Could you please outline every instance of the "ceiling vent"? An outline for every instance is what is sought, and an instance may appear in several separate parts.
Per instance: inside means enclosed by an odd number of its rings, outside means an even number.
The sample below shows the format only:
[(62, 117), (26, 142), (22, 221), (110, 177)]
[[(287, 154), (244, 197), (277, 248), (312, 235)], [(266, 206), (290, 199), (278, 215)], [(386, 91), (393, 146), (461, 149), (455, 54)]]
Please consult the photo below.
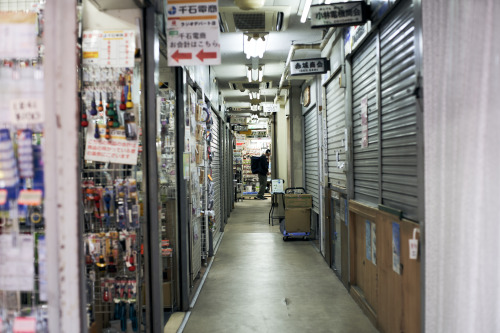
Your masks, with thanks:
[(273, 6), (271, 7), (263, 7), (257, 10), (245, 11), (235, 7), (219, 7), (220, 23), (220, 32), (260, 32), (283, 31), (287, 29), (290, 12), (290, 7), (284, 6)]
[(234, 82), (229, 82), (229, 86), (231, 90), (241, 90), (239, 91), (243, 92), (246, 90), (271, 89), (272, 87), (272, 81), (266, 81), (258, 83), (258, 82), (251, 83), (247, 81), (232, 81)]

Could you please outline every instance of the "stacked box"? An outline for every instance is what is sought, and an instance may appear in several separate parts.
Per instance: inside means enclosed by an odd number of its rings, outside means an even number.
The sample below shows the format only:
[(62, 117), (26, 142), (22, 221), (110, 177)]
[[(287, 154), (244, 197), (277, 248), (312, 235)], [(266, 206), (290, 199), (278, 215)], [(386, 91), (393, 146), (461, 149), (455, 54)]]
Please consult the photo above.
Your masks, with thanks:
[(285, 212), (285, 228), (286, 232), (290, 233), (303, 232), (310, 232), (311, 211), (312, 205), (312, 194), (284, 194)]

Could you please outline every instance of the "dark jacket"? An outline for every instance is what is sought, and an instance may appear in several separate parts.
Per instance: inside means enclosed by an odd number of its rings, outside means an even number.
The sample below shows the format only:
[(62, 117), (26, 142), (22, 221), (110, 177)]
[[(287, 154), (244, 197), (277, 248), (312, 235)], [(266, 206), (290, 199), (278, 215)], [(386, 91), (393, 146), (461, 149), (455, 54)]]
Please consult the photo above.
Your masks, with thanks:
[(260, 156), (260, 169), (258, 173), (263, 175), (267, 175), (269, 170), (269, 163), (266, 155), (264, 154)]

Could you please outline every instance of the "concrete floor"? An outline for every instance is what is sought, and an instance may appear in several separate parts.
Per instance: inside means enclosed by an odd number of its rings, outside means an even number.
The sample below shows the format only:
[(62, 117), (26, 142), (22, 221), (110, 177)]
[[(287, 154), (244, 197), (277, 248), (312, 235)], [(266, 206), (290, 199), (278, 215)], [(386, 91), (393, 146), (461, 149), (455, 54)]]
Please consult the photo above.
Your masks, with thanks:
[(378, 332), (351, 297), (310, 241), (297, 240), (284, 242), (278, 225), (270, 226), (267, 219), (271, 200), (246, 200), (240, 203), (236, 203), (226, 228), (224, 236), (204, 285), (183, 332), (187, 333), (216, 332), (240, 333), (247, 332), (357, 332)]

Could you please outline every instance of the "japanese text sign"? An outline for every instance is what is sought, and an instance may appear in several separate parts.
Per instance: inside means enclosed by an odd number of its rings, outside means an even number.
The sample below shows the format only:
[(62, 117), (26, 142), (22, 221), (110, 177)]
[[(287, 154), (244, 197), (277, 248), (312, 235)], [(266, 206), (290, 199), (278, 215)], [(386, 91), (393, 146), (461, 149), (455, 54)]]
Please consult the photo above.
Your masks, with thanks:
[(329, 69), (329, 61), (325, 58), (317, 58), (313, 59), (307, 59), (295, 60), (291, 61), (290, 66), (290, 76), (298, 75), (302, 75), (321, 74), (326, 73)]
[(338, 27), (345, 26), (353, 26), (362, 24), (366, 22), (368, 15), (368, 7), (364, 1), (350, 1), (348, 2), (341, 2), (324, 5), (314, 5), (310, 7), (311, 27), (313, 28), (330, 27), (334, 26)]
[(220, 64), (220, 51), (218, 13), (218, 6), (216, 0), (173, 0), (168, 2), (167, 13), (167, 38), (168, 60), (169, 66), (212, 65), (216, 65)]
[(105, 125), (97, 125), (99, 128), (100, 137), (95, 139), (94, 135), (95, 129), (88, 130), (87, 134), (85, 150), (85, 160), (133, 165), (137, 165), (138, 151), (139, 149), (137, 140), (127, 140), (125, 134), (125, 130), (123, 126), (110, 130), (111, 140), (105, 139)]
[(83, 64), (94, 65), (104, 67), (134, 67), (135, 43), (135, 32), (131, 30), (103, 31), (94, 30), (88, 30), (83, 33), (82, 45), (83, 53)]

